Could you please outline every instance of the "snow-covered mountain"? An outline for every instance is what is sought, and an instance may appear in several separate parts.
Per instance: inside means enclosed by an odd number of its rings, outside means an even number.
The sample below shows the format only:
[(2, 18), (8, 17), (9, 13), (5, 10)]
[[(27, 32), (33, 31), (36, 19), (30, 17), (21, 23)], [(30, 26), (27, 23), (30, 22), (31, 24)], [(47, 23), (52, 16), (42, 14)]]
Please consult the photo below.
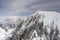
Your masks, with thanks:
[(38, 11), (36, 12), (30, 16), (22, 17), (6, 17), (8, 18), (1, 17), (0, 20), (0, 40), (60, 40), (60, 13), (48, 11)]
[(15, 17), (12, 16), (8, 17), (10, 16), (6, 17), (0, 17), (0, 27), (6, 30), (13, 28), (17, 26), (21, 20), (23, 20), (27, 19), (26, 18), (25, 16), (24, 19), (22, 18), (24, 17), (14, 16)]

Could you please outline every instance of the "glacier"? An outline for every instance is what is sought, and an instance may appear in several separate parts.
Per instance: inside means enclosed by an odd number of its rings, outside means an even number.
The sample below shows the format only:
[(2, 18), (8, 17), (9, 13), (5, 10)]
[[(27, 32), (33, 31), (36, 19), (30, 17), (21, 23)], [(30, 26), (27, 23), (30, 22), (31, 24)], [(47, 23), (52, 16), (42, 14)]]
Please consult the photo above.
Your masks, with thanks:
[(29, 16), (26, 16), (22, 17), (20, 16), (16, 16), (12, 17), (14, 16), (6, 17), (0, 17), (0, 40), (60, 40), (60, 13), (56, 12), (48, 11), (38, 11), (33, 14)]

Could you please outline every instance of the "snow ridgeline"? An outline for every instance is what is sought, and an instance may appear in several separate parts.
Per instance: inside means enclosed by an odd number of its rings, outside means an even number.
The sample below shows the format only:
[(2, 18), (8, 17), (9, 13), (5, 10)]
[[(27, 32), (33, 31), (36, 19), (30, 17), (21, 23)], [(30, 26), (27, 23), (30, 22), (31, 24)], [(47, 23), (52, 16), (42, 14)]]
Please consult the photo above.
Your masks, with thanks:
[[(0, 40), (60, 40), (60, 35), (59, 37), (60, 33), (59, 27), (60, 25), (60, 17), (59, 19), (60, 14), (56, 12), (44, 11), (37, 11), (36, 13), (32, 15), (27, 17), (26, 20), (19, 20), (16, 26), (17, 27), (14, 27), (13, 29), (9, 29), (13, 31), (8, 31), (6, 32), (3, 28), (4, 31), (0, 31), (2, 32), (1, 34), (3, 35), (1, 35)], [(4, 32), (4, 34), (2, 34), (3, 32)], [(15, 23), (16, 23), (16, 22), (15, 21)]]

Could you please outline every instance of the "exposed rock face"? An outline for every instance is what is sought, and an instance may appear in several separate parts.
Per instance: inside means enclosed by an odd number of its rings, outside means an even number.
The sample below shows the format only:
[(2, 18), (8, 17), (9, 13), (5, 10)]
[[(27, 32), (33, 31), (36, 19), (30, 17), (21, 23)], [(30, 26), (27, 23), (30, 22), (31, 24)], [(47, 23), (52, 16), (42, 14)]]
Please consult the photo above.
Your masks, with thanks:
[[(21, 22), (19, 24), (12, 33), (12, 36), (7, 38), (6, 40), (58, 40), (59, 36), (58, 38), (59, 32), (58, 27), (57, 26), (54, 26), (54, 22), (55, 21), (51, 22), (50, 26), (48, 23), (48, 25), (44, 25), (44, 21), (43, 20), (45, 16), (43, 15), (41, 15), (37, 13), (34, 15), (30, 16), (25, 20), (21, 20)], [(55, 29), (53, 28), (55, 27)]]

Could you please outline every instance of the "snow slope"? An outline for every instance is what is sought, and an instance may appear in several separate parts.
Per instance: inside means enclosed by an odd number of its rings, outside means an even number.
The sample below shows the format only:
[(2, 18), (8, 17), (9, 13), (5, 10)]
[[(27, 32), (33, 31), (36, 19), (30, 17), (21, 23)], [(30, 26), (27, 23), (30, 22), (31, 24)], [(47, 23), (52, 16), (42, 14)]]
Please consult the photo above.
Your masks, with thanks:
[[(23, 20), (24, 22), (23, 22), (22, 27), (20, 29), (22, 31), (27, 28), (27, 29), (30, 28), (33, 25), (34, 26), (35, 21), (38, 21), (40, 23), (43, 22), (44, 25), (43, 27), (45, 27), (45, 26), (49, 26), (49, 28), (47, 28), (47, 31), (49, 35), (51, 30), (50, 28), (53, 23), (53, 27), (55, 27), (53, 29), (56, 29), (56, 25), (57, 26), (60, 33), (60, 13), (57, 12), (52, 12), (52, 11), (38, 11), (36, 12), (30, 16), (27, 17), (26, 15), (25, 20), (24, 17), (13, 17), (12, 15), (11, 17), (6, 17), (5, 19), (4, 17), (0, 17), (0, 24), (2, 24), (4, 26), (6, 25), (8, 27), (9, 26), (9, 29), (7, 31), (4, 29), (5, 27), (4, 28), (0, 26), (0, 40), (6, 40), (7, 38), (12, 36), (12, 33), (15, 30), (16, 26), (18, 26), (21, 20)], [(47, 40), (45, 35), (42, 35), (42, 37), (41, 37), (38, 35), (37, 30), (35, 28), (34, 31), (32, 32), (32, 35), (30, 37), (32, 40), (40, 40), (41, 39), (41, 40)], [(11, 26), (7, 25), (10, 24), (12, 25), (15, 24), (15, 27), (14, 28), (10, 28)], [(33, 36), (35, 34), (36, 37), (33, 37)], [(38, 16), (40, 17), (38, 18)], [(36, 17), (36, 19), (34, 19)], [(37, 18), (39, 19), (37, 20)], [(30, 21), (30, 20), (32, 20)], [(27, 24), (29, 24), (27, 25)], [(37, 27), (39, 27), (37, 26)], [(60, 36), (59, 37), (60, 38)], [(22, 19), (23, 18), (23, 19)], [(32, 37), (33, 37), (33, 38)]]
[(4, 29), (0, 28), (0, 40), (6, 40), (7, 38), (12, 36), (11, 33), (14, 29), (10, 29), (6, 32)]
[(5, 16), (1, 17), (0, 18), (0, 40), (5, 40), (9, 37), (10, 37), (12, 32), (15, 28), (20, 22), (22, 20), (26, 20), (25, 19), (26, 18), (25, 16), (24, 19), (23, 19), (23, 17), (18, 16), (13, 16), (15, 17), (12, 16), (8, 17), (10, 16), (4, 17)]
[[(59, 35), (58, 33), (59, 38), (58, 39), (60, 40), (60, 34), (59, 36), (60, 32), (60, 13), (56, 12), (48, 11), (38, 11), (36, 12), (32, 15), (30, 16), (40, 15), (40, 18), (38, 22), (43, 22), (44, 24), (44, 26), (49, 26), (49, 28), (47, 28), (47, 31), (49, 35), (51, 30), (50, 28), (52, 24), (53, 26), (54, 31), (56, 29), (56, 25), (59, 31)], [(35, 32), (36, 37), (31, 40), (41, 40), (39, 39), (43, 40), (47, 40), (44, 34), (43, 37), (38, 37), (37, 32)], [(51, 39), (50, 38), (50, 40), (51, 40)]]
[(44, 15), (44, 18), (41, 19), (44, 21), (44, 25), (50, 25), (53, 21), (55, 25), (56, 24), (59, 28), (60, 30), (60, 13), (56, 12), (48, 11), (39, 11), (35, 12), (41, 15)]

